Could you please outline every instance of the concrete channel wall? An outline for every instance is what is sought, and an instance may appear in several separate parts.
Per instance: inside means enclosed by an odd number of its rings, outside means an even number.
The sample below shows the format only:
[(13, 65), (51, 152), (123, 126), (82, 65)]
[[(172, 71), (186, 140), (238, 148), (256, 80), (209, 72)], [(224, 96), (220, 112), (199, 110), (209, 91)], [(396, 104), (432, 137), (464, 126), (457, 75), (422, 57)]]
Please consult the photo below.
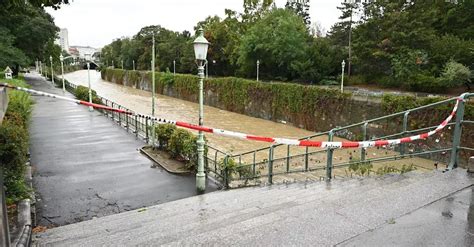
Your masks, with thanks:
[[(204, 104), (217, 108), (259, 118), (290, 124), (297, 127), (316, 132), (323, 132), (341, 126), (345, 126), (390, 114), (393, 112), (386, 111), (380, 97), (376, 98), (366, 98), (355, 95), (345, 98), (341, 98), (328, 96), (316, 99), (305, 98), (308, 100), (302, 102), (299, 111), (275, 109), (275, 101), (280, 100), (271, 94), (271, 90), (279, 91), (279, 84), (273, 84), (274, 87), (270, 90), (257, 88), (251, 91), (247, 91), (248, 99), (243, 105), (227, 104), (224, 99), (229, 98), (229, 88), (212, 86), (212, 80), (220, 80), (211, 78), (211, 83), (205, 83)], [(114, 69), (102, 71), (102, 79), (118, 84), (151, 92), (151, 74), (144, 71), (126, 71)], [(192, 93), (187, 89), (197, 87), (197, 78), (194, 85), (187, 75), (176, 75), (181, 78), (171, 83), (166, 82), (167, 78), (157, 78), (157, 93), (193, 102), (198, 102), (197, 93)], [(448, 114), (452, 106), (447, 106), (440, 108), (432, 108), (416, 112), (410, 113), (408, 130), (419, 129), (438, 125)], [(403, 114), (401, 116), (387, 120), (372, 122), (368, 125), (366, 138), (373, 138), (390, 135), (402, 131)], [(452, 133), (454, 128), (449, 127), (446, 131), (436, 137), (423, 143), (407, 144), (408, 152), (418, 152), (452, 146)], [(363, 140), (363, 132), (361, 126), (357, 126), (346, 130), (336, 132), (336, 136), (352, 140)], [(474, 147), (474, 125), (465, 125), (463, 129), (462, 144), (466, 147)], [(429, 154), (426, 158), (446, 163), (450, 159), (447, 152)], [(469, 157), (474, 154), (469, 151), (461, 151), (461, 164), (466, 168)], [(466, 110), (465, 119), (472, 115), (470, 110)], [(310, 108), (315, 110), (310, 112), (301, 110)], [(265, 88), (269, 88), (267, 84), (263, 83)], [(236, 95), (231, 95), (230, 97), (239, 97)]]

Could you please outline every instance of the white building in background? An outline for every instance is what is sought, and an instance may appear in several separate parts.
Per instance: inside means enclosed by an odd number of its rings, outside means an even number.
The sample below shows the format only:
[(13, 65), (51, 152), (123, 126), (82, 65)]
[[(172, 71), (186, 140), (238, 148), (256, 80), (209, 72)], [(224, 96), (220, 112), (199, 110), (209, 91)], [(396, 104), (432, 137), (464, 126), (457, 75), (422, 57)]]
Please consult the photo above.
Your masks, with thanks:
[(88, 46), (71, 46), (70, 48), (78, 51), (78, 57), (82, 59), (85, 59), (86, 57), (85, 55), (87, 54), (91, 56), (101, 50)]
[(56, 41), (56, 43), (60, 46), (63, 51), (69, 52), (69, 46), (68, 31), (66, 28), (62, 28), (59, 33), (59, 37)]

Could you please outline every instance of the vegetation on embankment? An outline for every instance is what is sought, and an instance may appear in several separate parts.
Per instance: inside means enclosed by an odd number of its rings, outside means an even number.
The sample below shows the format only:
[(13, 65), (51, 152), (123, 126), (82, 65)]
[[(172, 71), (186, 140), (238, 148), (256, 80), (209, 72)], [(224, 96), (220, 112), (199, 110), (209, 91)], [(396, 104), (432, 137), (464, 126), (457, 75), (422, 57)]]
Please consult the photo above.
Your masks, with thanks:
[[(5, 117), (0, 127), (0, 163), (3, 167), (4, 185), (6, 189), (7, 203), (10, 204), (29, 197), (29, 190), (24, 179), (24, 174), (28, 157), (29, 138), (28, 129), (32, 107), (32, 101), (30, 95), (24, 92), (8, 90), (9, 103)], [(24, 87), (27, 86), (23, 79), (2, 80), (2, 82), (6, 82), (12, 85)]]

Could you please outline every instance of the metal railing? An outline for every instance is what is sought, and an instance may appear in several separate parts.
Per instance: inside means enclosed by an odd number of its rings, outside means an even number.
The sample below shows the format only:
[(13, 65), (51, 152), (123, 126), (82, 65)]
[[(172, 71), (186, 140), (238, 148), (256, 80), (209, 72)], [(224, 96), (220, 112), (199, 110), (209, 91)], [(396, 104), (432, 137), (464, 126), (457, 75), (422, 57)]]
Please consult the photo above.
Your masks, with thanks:
[[(446, 125), (449, 129), (454, 127), (452, 145), (435, 148), (431, 150), (423, 150), (411, 144), (401, 144), (395, 147), (387, 147), (387, 156), (367, 158), (370, 148), (361, 148), (356, 153), (358, 157), (350, 155), (351, 159), (336, 159), (335, 153), (344, 151), (329, 148), (325, 149), (309, 147), (297, 147), (280, 144), (262, 148), (237, 154), (231, 154), (207, 144), (208, 151), (205, 160), (206, 174), (214, 178), (225, 187), (232, 187), (231, 183), (237, 181), (238, 186), (251, 182), (260, 183), (262, 178), (266, 178), (267, 183), (272, 184), (274, 176), (293, 173), (321, 171), (320, 179), (330, 179), (335, 176), (334, 169), (347, 167), (353, 164), (372, 163), (390, 161), (416, 157), (432, 158), (437, 155), (451, 153), (450, 156), (448, 169), (456, 168), (458, 164), (460, 151), (474, 151), (472, 147), (461, 146), (462, 125), (473, 124), (473, 120), (463, 120), (465, 102), (461, 100), (456, 115), (456, 121)], [(330, 130), (302, 138), (299, 140), (326, 139), (333, 142), (338, 136), (348, 139), (358, 138), (372, 141), (391, 138), (398, 138), (417, 134), (435, 129), (438, 125), (409, 129), (411, 114), (432, 109), (439, 106), (454, 104), (458, 98), (451, 98), (424, 106), (342, 127), (337, 127)], [(103, 111), (104, 115), (112, 119), (128, 131), (148, 143), (154, 143), (151, 139), (151, 130), (154, 123), (146, 117)], [(373, 125), (390, 126), (391, 123), (379, 124), (384, 121), (396, 123), (401, 122), (401, 129), (390, 135), (383, 134), (369, 133), (374, 129)], [(131, 110), (106, 98), (98, 96), (103, 104), (116, 109)], [(66, 86), (70, 90), (78, 87), (72, 83), (66, 82)], [(463, 94), (464, 100), (471, 98), (474, 94)]]
[[(424, 150), (415, 144), (402, 144), (392, 147), (385, 147), (385, 156), (367, 158), (369, 150), (378, 148), (361, 148), (354, 152), (359, 157), (354, 157), (351, 153), (348, 159), (341, 158), (347, 150), (329, 148), (325, 149), (308, 147), (294, 147), (280, 144), (228, 156), (227, 159), (221, 161), (223, 167), (227, 167), (230, 159), (237, 163), (237, 167), (233, 169), (234, 173), (228, 174), (224, 180), (226, 185), (234, 181), (247, 183), (251, 180), (261, 184), (263, 178), (272, 185), (274, 176), (293, 173), (322, 171), (318, 178), (330, 180), (335, 177), (334, 169), (347, 167), (354, 164), (361, 164), (394, 161), (409, 158), (420, 157), (435, 160), (450, 154), (447, 163), (447, 169), (452, 169), (457, 167), (459, 163), (459, 152), (464, 151), (474, 152), (474, 148), (461, 145), (461, 135), (463, 126), (472, 125), (474, 121), (470, 120), (464, 120), (465, 101), (474, 96), (472, 93), (467, 93), (462, 96), (464, 100), (460, 102), (456, 116), (456, 120), (445, 127), (449, 130), (453, 128), (452, 145), (442, 146), (438, 144), (428, 150)], [(423, 133), (434, 129), (438, 126), (421, 127), (409, 130), (410, 122), (410, 114), (430, 110), (443, 105), (454, 105), (458, 98), (451, 98), (445, 100), (397, 113), (346, 126), (333, 128), (329, 131), (319, 133), (299, 139), (302, 140), (327, 139), (327, 141), (334, 141), (336, 137), (347, 138), (348, 132), (352, 138), (373, 141), (378, 140), (400, 138)], [(394, 134), (381, 134), (387, 131), (376, 130), (381, 126), (400, 127)], [(374, 133), (370, 136), (369, 129), (380, 133)], [(338, 151), (338, 159), (334, 156)], [(361, 133), (359, 135), (353, 134), (357, 132)]]
[[(153, 122), (151, 118), (135, 115), (131, 116), (131, 115), (115, 112), (105, 111), (101, 111), (104, 115), (112, 120), (129, 132), (133, 134), (138, 138), (149, 144), (157, 143), (157, 141), (152, 139), (152, 126), (159, 124)], [(206, 144), (208, 151), (205, 160), (206, 174), (213, 177), (216, 182), (222, 185), (225, 185), (226, 174), (220, 161), (225, 159), (225, 157), (230, 155), (216, 148)], [(97, 96), (101, 102), (103, 104), (112, 108), (133, 112), (133, 111), (105, 97)], [(67, 90), (73, 94), (78, 86), (65, 80), (65, 85)]]

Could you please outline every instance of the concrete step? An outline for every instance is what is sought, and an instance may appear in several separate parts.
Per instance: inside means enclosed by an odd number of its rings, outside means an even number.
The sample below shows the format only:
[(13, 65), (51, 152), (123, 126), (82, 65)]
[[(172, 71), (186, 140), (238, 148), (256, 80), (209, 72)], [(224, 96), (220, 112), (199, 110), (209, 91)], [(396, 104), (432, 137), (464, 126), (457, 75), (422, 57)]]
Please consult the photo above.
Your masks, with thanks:
[(385, 223), (392, 218), (397, 218), (416, 209), (473, 184), (472, 179), (466, 175), (464, 170), (458, 169), (447, 173), (435, 172), (424, 174), (414, 172), (402, 175), (389, 175), (379, 178), (333, 180), (330, 184), (319, 182), (305, 184), (299, 183), (269, 187), (259, 187), (217, 192), (180, 200), (151, 207), (143, 211), (137, 210), (53, 229), (36, 236), (35, 242), (38, 246), (49, 244), (56, 246), (66, 246), (77, 245), (86, 246), (109, 245), (148, 245), (152, 244), (187, 245), (200, 244), (211, 245), (224, 244), (249, 245), (285, 244), (335, 244)]

